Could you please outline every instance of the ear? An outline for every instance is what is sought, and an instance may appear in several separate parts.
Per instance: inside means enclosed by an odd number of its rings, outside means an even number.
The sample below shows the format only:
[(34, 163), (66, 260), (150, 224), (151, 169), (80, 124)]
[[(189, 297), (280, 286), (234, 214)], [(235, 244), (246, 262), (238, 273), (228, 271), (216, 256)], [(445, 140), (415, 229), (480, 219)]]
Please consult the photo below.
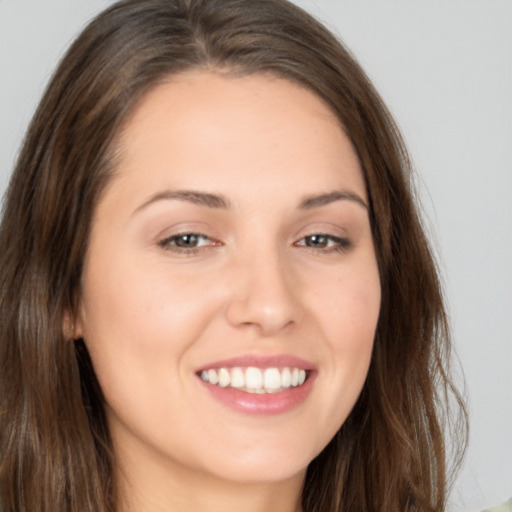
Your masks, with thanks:
[(73, 312), (66, 310), (63, 316), (63, 322), (62, 329), (65, 340), (75, 340), (83, 337), (82, 319), (81, 318), (80, 312)]

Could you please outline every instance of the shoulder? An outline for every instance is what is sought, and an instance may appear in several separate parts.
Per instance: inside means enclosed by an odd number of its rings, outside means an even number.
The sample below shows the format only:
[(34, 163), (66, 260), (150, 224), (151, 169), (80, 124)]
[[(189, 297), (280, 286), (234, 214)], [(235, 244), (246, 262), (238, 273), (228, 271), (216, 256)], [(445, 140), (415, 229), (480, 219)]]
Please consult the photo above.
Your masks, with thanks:
[(490, 508), (483, 511), (481, 512), (512, 512), (512, 498), (506, 502), (499, 506)]

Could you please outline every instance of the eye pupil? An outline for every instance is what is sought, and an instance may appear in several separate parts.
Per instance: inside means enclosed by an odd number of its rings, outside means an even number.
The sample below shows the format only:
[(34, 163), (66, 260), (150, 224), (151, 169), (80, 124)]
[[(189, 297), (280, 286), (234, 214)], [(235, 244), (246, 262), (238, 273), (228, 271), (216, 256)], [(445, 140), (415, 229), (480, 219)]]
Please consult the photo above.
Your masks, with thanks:
[(184, 235), (177, 236), (175, 240), (175, 244), (179, 247), (188, 248), (197, 246), (199, 240), (199, 236), (194, 234), (184, 234)]
[(326, 247), (328, 243), (328, 239), (327, 236), (323, 235), (313, 235), (306, 237), (306, 245), (310, 246), (311, 247), (322, 247), (320, 248)]

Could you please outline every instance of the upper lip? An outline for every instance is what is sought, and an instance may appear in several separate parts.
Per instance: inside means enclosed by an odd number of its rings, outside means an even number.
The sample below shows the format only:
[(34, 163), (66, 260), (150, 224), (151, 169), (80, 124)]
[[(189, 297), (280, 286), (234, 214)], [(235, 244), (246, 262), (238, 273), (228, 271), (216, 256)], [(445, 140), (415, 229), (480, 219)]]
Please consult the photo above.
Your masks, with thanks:
[(197, 372), (210, 369), (244, 367), (271, 368), (284, 368), (289, 367), (302, 369), (310, 371), (317, 369), (314, 364), (296, 356), (286, 354), (274, 355), (264, 355), (248, 354), (233, 357), (228, 359), (218, 360), (204, 365), (198, 368)]

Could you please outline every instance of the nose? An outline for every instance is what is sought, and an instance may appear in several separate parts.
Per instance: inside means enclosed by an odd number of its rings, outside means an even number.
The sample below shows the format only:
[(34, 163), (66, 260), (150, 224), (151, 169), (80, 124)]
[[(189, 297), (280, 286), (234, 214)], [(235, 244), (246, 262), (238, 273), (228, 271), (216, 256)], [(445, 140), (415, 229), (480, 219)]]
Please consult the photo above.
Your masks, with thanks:
[(234, 265), (231, 275), (231, 295), (226, 312), (228, 322), (235, 327), (247, 327), (255, 329), (263, 336), (270, 336), (275, 335), (297, 323), (300, 316), (297, 283), (285, 261), (280, 261), (279, 254), (263, 255), (261, 253)]

